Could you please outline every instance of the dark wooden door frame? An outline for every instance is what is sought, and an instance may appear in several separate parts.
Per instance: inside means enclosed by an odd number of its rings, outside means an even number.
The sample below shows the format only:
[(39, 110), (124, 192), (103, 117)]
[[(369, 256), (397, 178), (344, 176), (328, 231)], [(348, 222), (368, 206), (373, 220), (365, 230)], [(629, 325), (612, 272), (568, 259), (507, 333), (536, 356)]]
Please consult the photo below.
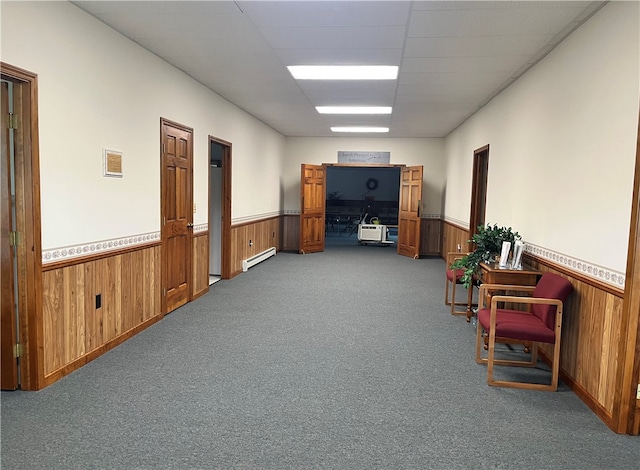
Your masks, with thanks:
[(640, 401), (636, 398), (640, 390), (640, 120), (639, 118), (637, 140), (634, 183), (632, 195), (632, 206), (628, 250), (626, 273), (626, 279), (622, 311), (621, 339), (618, 345), (617, 357), (621, 358), (616, 377), (616, 396), (614, 400), (614, 407), (613, 418), (617, 419), (615, 431), (619, 433), (624, 433), (636, 435), (640, 434)]
[(20, 378), (20, 388), (27, 390), (36, 390), (44, 387), (43, 348), (42, 295), (43, 291), (42, 282), (41, 212), (40, 201), (39, 137), (38, 122), (38, 80), (36, 74), (0, 61), (0, 70), (2, 78), (14, 83), (14, 94), (18, 116), (18, 126), (16, 140), (16, 195), (20, 207), (16, 229), (20, 232), (20, 243), (17, 248), (18, 266), (18, 280), (19, 340), (23, 346), (23, 350), (19, 368)]
[[(221, 279), (228, 279), (232, 278), (231, 271), (231, 207), (232, 159), (232, 143), (209, 135), (209, 149), (212, 142), (222, 146), (222, 229), (221, 252)], [(209, 185), (208, 194), (208, 201), (211, 201), (211, 188)], [(210, 220), (208, 226), (211, 226)]]
[(477, 226), (485, 224), (486, 192), (488, 177), (489, 144), (474, 150), (473, 155), (472, 185), (469, 230), (469, 240), (477, 233)]
[(1, 190), (0, 199), (1, 209), (0, 233), (1, 285), (0, 301), (2, 310), (0, 319), (1, 329), (1, 366), (1, 390), (16, 390), (19, 385), (19, 380), (17, 350), (18, 339), (17, 329), (18, 325), (16, 306), (17, 275), (15, 238), (13, 238), (16, 208), (14, 200), (15, 148), (13, 135), (16, 131), (12, 122), (13, 110), (13, 82), (2, 79), (0, 95), (2, 99), (2, 106), (0, 110), (0, 123), (2, 127), (2, 161), (0, 161), (0, 186)]

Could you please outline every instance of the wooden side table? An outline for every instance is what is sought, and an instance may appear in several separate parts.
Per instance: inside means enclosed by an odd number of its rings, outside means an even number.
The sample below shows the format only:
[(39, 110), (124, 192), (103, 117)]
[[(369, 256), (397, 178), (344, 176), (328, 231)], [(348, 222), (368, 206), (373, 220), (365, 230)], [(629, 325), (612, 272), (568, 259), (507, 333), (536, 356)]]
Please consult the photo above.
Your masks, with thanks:
[[(521, 269), (500, 268), (498, 263), (491, 263), (481, 262), (480, 267), (481, 271), (479, 279), (480, 283), (495, 284), (532, 286), (536, 285), (542, 272), (526, 266)], [(469, 322), (473, 314), (470, 307), (467, 311), (467, 321)], [(486, 299), (485, 305), (490, 305), (490, 299)], [(471, 297), (467, 305), (471, 306)], [(470, 297), (472, 292), (470, 289)]]

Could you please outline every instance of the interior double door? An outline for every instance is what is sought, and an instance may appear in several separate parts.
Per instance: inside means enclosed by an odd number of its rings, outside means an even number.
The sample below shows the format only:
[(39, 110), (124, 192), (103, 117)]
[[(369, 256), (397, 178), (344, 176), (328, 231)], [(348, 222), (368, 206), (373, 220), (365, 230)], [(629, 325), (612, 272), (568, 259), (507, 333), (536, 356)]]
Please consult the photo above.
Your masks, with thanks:
[[(325, 245), (326, 169), (324, 165), (301, 164), (300, 232), (299, 245), (299, 253), (310, 253), (324, 251)], [(418, 259), (420, 250), (421, 228), (420, 212), (421, 208), (423, 170), (422, 166), (401, 167), (398, 221), (398, 239), (397, 250), (398, 254)]]

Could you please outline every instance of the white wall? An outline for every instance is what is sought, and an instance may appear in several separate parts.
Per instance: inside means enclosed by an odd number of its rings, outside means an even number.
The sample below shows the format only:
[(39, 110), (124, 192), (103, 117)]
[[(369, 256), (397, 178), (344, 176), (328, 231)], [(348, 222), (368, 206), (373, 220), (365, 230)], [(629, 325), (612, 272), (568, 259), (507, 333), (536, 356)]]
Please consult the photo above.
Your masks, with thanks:
[(447, 180), (445, 215), (446, 219), (468, 222), (473, 150), (486, 144), (490, 146), (486, 219), (488, 223), (510, 226), (520, 232), (526, 242), (553, 252), (548, 256), (565, 255), (572, 259), (560, 260), (575, 268), (577, 259), (624, 274), (627, 253), (640, 96), (640, 14), (638, 2), (613, 2), (606, 6), (558, 46), (555, 50), (454, 132), (446, 138)]
[[(1, 21), (1, 61), (38, 74), (42, 228), (42, 250), (160, 231), (160, 117), (194, 128), (194, 223), (198, 225), (207, 223), (208, 136), (212, 135), (233, 143), (232, 217), (236, 219), (277, 212), (280, 208), (279, 170), (284, 149), (284, 137), (210, 91), (181, 72), (69, 3), (61, 2), (3, 2)], [(104, 147), (123, 151), (123, 179), (102, 177), (102, 151)]]
[(353, 151), (390, 152), (390, 164), (405, 164), (409, 166), (424, 165), (422, 214), (426, 215), (437, 216), (442, 215), (443, 197), (445, 181), (444, 139), (427, 138), (423, 139), (399, 138), (349, 138), (345, 137), (327, 138), (297, 138), (287, 138), (285, 156), (281, 173), (281, 184), (284, 197), (284, 210), (288, 212), (298, 212), (300, 208), (300, 183), (302, 163), (316, 164), (329, 163), (337, 163), (337, 151)]

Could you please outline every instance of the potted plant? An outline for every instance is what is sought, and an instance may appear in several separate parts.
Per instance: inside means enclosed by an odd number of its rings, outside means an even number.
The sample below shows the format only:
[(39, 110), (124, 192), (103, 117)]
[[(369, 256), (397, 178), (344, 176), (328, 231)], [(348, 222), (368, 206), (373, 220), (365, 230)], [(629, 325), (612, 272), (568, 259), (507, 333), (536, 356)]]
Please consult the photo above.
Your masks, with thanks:
[(521, 236), (518, 232), (514, 232), (511, 227), (499, 227), (495, 223), (492, 227), (489, 223), (486, 227), (478, 226), (478, 232), (467, 242), (475, 244), (475, 250), (460, 258), (451, 265), (451, 269), (463, 269), (464, 272), (461, 278), (461, 282), (466, 288), (470, 287), (475, 276), (479, 275), (479, 266), (481, 262), (487, 262), (494, 261), (496, 257), (501, 253), (503, 241), (510, 242), (513, 247), (516, 240), (521, 240)]

